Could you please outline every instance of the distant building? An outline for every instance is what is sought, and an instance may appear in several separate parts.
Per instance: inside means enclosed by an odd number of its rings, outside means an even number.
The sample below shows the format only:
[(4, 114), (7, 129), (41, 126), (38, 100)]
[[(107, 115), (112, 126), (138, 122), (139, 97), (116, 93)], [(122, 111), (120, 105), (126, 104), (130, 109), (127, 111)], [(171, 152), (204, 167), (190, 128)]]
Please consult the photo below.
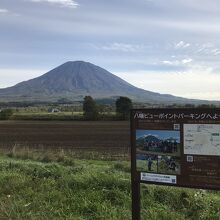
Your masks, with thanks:
[(48, 111), (50, 113), (56, 113), (60, 112), (60, 110), (56, 108), (49, 108)]

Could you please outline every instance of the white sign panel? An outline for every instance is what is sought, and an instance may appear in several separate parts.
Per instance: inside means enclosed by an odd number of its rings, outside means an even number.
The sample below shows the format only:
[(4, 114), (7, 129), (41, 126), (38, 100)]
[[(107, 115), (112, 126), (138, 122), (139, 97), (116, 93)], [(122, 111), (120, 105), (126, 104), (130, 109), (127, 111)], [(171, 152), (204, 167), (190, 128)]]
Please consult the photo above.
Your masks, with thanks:
[(174, 175), (167, 175), (161, 174), (145, 173), (141, 173), (141, 180), (145, 181), (156, 182), (163, 183), (176, 184), (176, 176)]
[(184, 124), (184, 150), (184, 154), (197, 155), (213, 155), (220, 156), (220, 125), (218, 124)]

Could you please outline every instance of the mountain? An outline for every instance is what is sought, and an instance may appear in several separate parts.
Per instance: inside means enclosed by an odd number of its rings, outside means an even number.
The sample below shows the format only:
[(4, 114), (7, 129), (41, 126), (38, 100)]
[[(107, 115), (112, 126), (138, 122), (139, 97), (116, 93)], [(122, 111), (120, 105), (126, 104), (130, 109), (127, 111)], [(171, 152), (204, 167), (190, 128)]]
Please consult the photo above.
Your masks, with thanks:
[(193, 103), (193, 100), (186, 99), (165, 94), (161, 94), (148, 91), (136, 87), (100, 67), (90, 63), (82, 61), (71, 61), (63, 64), (39, 77), (19, 83), (17, 85), (3, 89), (0, 89), (0, 102), (5, 100), (10, 101), (56, 101), (63, 98), (67, 98), (71, 100), (82, 100), (84, 96), (89, 95), (95, 98), (115, 98), (119, 96), (127, 96), (134, 100), (155, 103)]
[(150, 142), (159, 142), (160, 140), (160, 139), (153, 135), (148, 135), (145, 137), (145, 141)]
[(136, 144), (139, 145), (143, 145), (146, 141), (149, 142), (159, 142), (160, 141), (159, 138), (158, 138), (154, 135), (147, 135), (145, 136), (140, 137), (136, 140)]

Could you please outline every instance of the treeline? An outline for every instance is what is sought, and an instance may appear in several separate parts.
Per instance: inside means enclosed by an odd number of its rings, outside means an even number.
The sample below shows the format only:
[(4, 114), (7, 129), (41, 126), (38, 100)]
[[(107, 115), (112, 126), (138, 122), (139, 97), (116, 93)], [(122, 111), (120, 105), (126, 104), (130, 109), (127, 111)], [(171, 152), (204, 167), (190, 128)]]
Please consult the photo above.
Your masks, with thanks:
[[(103, 115), (102, 106), (102, 105), (97, 104), (97, 102), (90, 96), (86, 96), (84, 97), (83, 106), (83, 114), (85, 119), (88, 120), (97, 120), (102, 119), (107, 117), (104, 113)], [(116, 115), (112, 115), (109, 117), (113, 119), (125, 120), (129, 120), (130, 110), (132, 107), (132, 100), (127, 97), (120, 97), (116, 100), (115, 104), (116, 108)]]
[[(67, 121), (74, 120), (78, 121), (87, 120), (107, 120), (111, 121), (116, 120), (129, 120), (130, 110), (132, 107), (137, 108), (216, 108), (217, 106), (213, 104), (202, 104), (198, 105), (190, 104), (182, 104), (156, 105), (148, 103), (132, 103), (131, 99), (127, 97), (120, 97), (115, 100), (111, 100), (110, 105), (108, 99), (104, 100), (93, 99), (93, 97), (89, 96), (85, 96), (83, 101), (79, 101), (70, 103), (67, 103), (68, 100), (59, 100), (60, 104), (56, 103), (28, 103), (17, 105), (19, 103), (9, 103), (8, 105), (5, 103), (0, 106), (0, 120), (46, 120), (44, 121), (53, 120), (60, 120)], [(51, 111), (51, 109), (58, 111)]]
[[(115, 105), (114, 112), (109, 112), (108, 106), (98, 102), (90, 96), (85, 96), (82, 105), (83, 114), (77, 113), (78, 114), (73, 114), (73, 110), (71, 115), (62, 114), (62, 112), (59, 113), (61, 114), (40, 114), (42, 113), (36, 114), (28, 114), (28, 112), (20, 115), (21, 114), (16, 114), (18, 109), (14, 108), (5, 108), (1, 110), (0, 111), (0, 120), (55, 120), (129, 120), (130, 110), (132, 107), (132, 100), (126, 97), (119, 97), (113, 104)], [(74, 108), (74, 105), (70, 107)]]
[(14, 111), (11, 109), (2, 109), (4, 110), (0, 110), (0, 120), (9, 120), (11, 116), (12, 116)]

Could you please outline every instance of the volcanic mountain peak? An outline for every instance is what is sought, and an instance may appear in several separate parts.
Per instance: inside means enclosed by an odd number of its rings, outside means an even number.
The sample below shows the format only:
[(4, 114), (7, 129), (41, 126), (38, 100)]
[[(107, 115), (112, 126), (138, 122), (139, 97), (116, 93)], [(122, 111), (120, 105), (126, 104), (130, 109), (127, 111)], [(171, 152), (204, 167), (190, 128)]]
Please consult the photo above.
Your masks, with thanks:
[(45, 89), (50, 84), (52, 92), (62, 91), (75, 92), (78, 90), (84, 93), (91, 93), (97, 96), (106, 94), (110, 94), (115, 93), (112, 95), (117, 95), (118, 90), (125, 89), (125, 86), (132, 86), (118, 77), (114, 75), (102, 68), (87, 62), (81, 61), (75, 61), (73, 62), (69, 61), (58, 67), (50, 71), (38, 79), (41, 85), (45, 85)]
[(81, 100), (86, 95), (90, 95), (96, 98), (108, 98), (122, 96), (126, 96), (131, 98), (134, 100), (155, 103), (192, 103), (192, 100), (190, 100), (170, 95), (164, 95), (140, 89), (130, 84), (102, 68), (91, 63), (82, 61), (69, 61), (55, 68), (41, 76), (27, 81), (22, 82), (14, 86), (4, 89), (0, 89), (0, 101), (19, 101), (17, 100), (26, 101), (31, 101), (35, 100), (40, 101), (55, 101), (61, 98), (67, 98), (73, 100)]

